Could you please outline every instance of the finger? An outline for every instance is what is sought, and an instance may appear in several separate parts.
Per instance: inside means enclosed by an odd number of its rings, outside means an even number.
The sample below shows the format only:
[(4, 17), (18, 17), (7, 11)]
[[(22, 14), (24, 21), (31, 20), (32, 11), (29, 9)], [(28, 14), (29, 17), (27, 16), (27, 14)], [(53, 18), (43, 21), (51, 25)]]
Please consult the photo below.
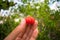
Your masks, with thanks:
[(25, 30), (25, 31), (21, 32), (17, 37), (16, 40), (19, 39), (21, 40), (25, 32), (26, 32), (26, 29), (27, 29), (28, 31), (29, 27), (27, 27)]
[[(28, 27), (25, 34), (23, 35), (22, 40), (26, 40), (27, 36), (27, 34), (29, 34), (30, 33), (31, 35), (32, 31), (32, 29), (33, 31), (36, 27), (38, 23), (36, 20), (34, 24), (31, 28), (31, 26), (28, 26)], [(31, 33), (30, 32), (31, 29)]]
[(21, 22), (21, 24), (19, 24), (8, 36), (3, 40), (14, 40), (17, 36), (18, 34), (25, 30), (26, 26), (26, 23), (24, 18)]
[(32, 25), (32, 30), (36, 29), (38, 25), (38, 21), (36, 19), (35, 22), (33, 26)]
[(15, 40), (20, 40), (22, 39), (17, 37)]
[(37, 40), (33, 38), (32, 38), (29, 40)]
[(22, 38), (21, 40), (25, 40), (27, 36), (28, 35), (31, 28), (32, 27), (28, 26), (25, 33)]
[(30, 39), (31, 40), (35, 40), (37, 38), (38, 34), (38, 29), (35, 29)]
[(28, 40), (29, 40), (33, 32), (37, 27), (38, 22), (36, 20), (30, 31), (27, 38), (25, 39)]
[(22, 32), (18, 34), (18, 35), (15, 40), (21, 40), (21, 39), (26, 31), (27, 27), (25, 30), (25, 31)]

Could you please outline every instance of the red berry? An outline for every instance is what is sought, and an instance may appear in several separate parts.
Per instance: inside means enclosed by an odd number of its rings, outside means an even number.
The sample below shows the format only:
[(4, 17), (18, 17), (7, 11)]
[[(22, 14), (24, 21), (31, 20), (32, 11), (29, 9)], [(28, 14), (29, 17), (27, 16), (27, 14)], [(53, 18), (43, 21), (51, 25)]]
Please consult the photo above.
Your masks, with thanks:
[(26, 24), (29, 25), (33, 25), (35, 23), (35, 19), (33, 17), (29, 16), (28, 16), (24, 19), (26, 20)]

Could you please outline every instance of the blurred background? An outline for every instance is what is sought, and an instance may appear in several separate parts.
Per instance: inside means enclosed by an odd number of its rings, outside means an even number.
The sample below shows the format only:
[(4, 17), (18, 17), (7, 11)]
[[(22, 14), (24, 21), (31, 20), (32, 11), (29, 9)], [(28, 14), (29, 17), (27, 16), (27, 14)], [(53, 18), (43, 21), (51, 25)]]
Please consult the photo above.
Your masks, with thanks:
[(38, 19), (38, 26), (39, 32), (38, 36), (36, 40), (60, 40), (60, 0), (0, 0), (0, 40), (3, 40), (15, 27), (20, 23), (21, 19), (22, 19), (27, 16), (29, 15), (33, 16), (37, 21)]

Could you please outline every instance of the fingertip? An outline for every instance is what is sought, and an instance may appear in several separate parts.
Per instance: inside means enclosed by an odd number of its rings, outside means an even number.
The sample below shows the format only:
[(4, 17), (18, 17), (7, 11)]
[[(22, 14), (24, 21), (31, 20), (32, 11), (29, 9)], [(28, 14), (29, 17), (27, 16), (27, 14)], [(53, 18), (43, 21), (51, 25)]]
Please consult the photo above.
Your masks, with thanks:
[(38, 25), (38, 21), (36, 20), (35, 19), (35, 24)]
[(38, 29), (36, 28), (34, 32), (35, 36), (35, 39), (38, 35)]
[(38, 21), (36, 19), (34, 25), (35, 26), (39, 25), (38, 24)]
[(31, 38), (32, 38), (36, 39), (38, 35), (38, 29), (36, 28), (33, 33)]
[(34, 30), (35, 29), (38, 27), (38, 21), (36, 19), (32, 29)]
[(26, 24), (26, 23), (25, 19), (21, 19), (21, 24)]
[(37, 36), (38, 33), (38, 28), (36, 28), (34, 32)]

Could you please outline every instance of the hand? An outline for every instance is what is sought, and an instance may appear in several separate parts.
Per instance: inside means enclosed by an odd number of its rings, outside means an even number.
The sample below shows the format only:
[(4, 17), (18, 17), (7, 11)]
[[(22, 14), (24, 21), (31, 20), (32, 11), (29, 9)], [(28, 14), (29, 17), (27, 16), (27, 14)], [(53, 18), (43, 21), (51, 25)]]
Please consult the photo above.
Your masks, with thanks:
[(24, 18), (19, 25), (7, 36), (4, 40), (36, 40), (38, 33), (37, 25), (38, 23), (36, 20), (33, 26), (26, 26), (26, 23)]

